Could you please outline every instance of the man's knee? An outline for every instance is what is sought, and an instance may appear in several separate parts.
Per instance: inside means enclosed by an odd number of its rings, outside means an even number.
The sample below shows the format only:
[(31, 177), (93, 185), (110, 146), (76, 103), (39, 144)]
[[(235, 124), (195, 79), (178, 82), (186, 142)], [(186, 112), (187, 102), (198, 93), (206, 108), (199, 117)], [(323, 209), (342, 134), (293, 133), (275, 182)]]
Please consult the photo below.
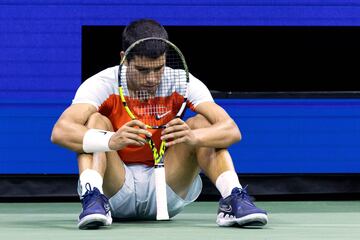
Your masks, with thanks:
[(205, 117), (200, 114), (198, 114), (186, 120), (187, 125), (192, 129), (197, 129), (211, 126), (212, 125)]
[(86, 124), (87, 127), (90, 128), (96, 128), (109, 131), (113, 131), (113, 128), (110, 120), (105, 116), (99, 113), (93, 113), (89, 118)]

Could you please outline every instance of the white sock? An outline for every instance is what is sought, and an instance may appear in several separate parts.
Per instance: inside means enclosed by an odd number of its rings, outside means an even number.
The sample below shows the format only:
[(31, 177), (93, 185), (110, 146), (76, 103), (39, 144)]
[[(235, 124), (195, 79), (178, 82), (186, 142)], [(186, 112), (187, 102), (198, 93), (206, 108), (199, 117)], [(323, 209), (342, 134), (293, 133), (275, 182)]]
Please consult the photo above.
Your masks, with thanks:
[(103, 179), (101, 175), (96, 171), (91, 169), (86, 169), (81, 173), (80, 178), (81, 192), (81, 196), (83, 196), (88, 189), (86, 187), (87, 184), (90, 184), (91, 188), (91, 191), (95, 186), (103, 195), (103, 191), (102, 187), (103, 183)]
[(232, 189), (236, 187), (241, 188), (242, 188), (237, 175), (235, 171), (231, 170), (227, 171), (226, 171), (219, 175), (219, 176), (216, 181), (216, 184), (215, 184), (217, 188), (221, 194), (222, 197), (225, 198), (231, 194)]

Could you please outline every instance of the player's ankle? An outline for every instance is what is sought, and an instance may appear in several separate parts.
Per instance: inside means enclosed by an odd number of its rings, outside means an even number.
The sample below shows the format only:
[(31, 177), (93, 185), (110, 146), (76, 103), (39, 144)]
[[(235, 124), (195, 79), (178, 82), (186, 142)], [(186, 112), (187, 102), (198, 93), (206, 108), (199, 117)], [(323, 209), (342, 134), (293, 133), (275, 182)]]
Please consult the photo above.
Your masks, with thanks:
[(103, 194), (102, 183), (103, 185), (103, 179), (101, 175), (96, 171), (91, 169), (85, 169), (81, 174), (79, 180), (80, 180), (81, 192), (81, 196), (82, 196), (88, 191), (90, 191), (96, 188), (100, 191), (101, 194)]
[(232, 190), (237, 187), (238, 188), (242, 188), (237, 175), (235, 171), (231, 170), (227, 171), (226, 171), (219, 175), (216, 181), (216, 186), (219, 191), (220, 192), (222, 197), (225, 198), (230, 195), (231, 195)]

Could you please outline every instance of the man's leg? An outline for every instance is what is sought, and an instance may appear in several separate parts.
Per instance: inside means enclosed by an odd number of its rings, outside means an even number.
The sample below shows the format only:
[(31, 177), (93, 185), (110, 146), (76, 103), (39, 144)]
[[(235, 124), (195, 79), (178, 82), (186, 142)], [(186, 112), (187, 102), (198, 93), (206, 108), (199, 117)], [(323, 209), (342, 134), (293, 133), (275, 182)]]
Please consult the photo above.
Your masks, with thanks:
[[(229, 180), (225, 179), (226, 184), (222, 184), (227, 188), (232, 187), (228, 193), (229, 196), (233, 187), (241, 187), (234, 169), (231, 157), (227, 149), (218, 149), (201, 147), (199, 148), (194, 148), (185, 144), (178, 144), (168, 149), (166, 159), (170, 159), (165, 162), (166, 172), (166, 176), (168, 183), (176, 193), (183, 197), (187, 192), (188, 188), (201, 169), (215, 185), (219, 177), (226, 172), (233, 172), (236, 177)], [(196, 115), (195, 117), (188, 119), (186, 123), (193, 129), (202, 128), (211, 125), (202, 115)], [(225, 192), (222, 188), (218, 190), (222, 193)]]
[[(79, 154), (78, 159), (79, 172), (80, 174), (79, 181), (81, 188), (81, 199), (83, 207), (83, 210), (79, 217), (79, 222), (78, 226), (80, 229), (95, 228), (105, 225), (110, 225), (112, 221), (109, 209), (108, 197), (113, 196), (121, 188), (124, 183), (125, 177), (125, 170), (117, 152), (98, 152), (100, 153), (88, 154)], [(111, 123), (107, 118), (98, 113), (94, 113), (89, 119), (86, 126), (89, 128), (93, 128), (111, 131), (113, 130)]]
[[(258, 208), (252, 203), (245, 190), (241, 186), (234, 168), (231, 157), (227, 149), (218, 149), (201, 147), (195, 148), (185, 144), (178, 144), (168, 149), (165, 161), (166, 175), (168, 185), (181, 197), (185, 197), (192, 182), (201, 169), (216, 186), (222, 196), (219, 209), (217, 223), (221, 226), (228, 226), (236, 224), (241, 225), (265, 225), (267, 222), (266, 212)], [(196, 116), (187, 120), (187, 124), (193, 129), (211, 126), (207, 119), (200, 115)], [(246, 206), (246, 212), (241, 212), (233, 210), (240, 204)], [(227, 208), (221, 208), (221, 205), (232, 206)], [(223, 212), (221, 209), (229, 210), (231, 208), (232, 211)], [(230, 221), (226, 220), (233, 219)]]

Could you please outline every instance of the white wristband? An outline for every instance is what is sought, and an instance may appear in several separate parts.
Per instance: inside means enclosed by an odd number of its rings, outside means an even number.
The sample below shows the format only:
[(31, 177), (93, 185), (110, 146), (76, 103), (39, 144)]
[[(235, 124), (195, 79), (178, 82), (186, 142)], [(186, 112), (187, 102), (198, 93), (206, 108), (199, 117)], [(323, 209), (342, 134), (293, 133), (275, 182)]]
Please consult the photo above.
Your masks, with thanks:
[(99, 152), (105, 152), (112, 151), (109, 147), (109, 141), (114, 132), (104, 131), (106, 130), (94, 129), (89, 129), (85, 134), (83, 140), (83, 148), (84, 152), (88, 153)]

